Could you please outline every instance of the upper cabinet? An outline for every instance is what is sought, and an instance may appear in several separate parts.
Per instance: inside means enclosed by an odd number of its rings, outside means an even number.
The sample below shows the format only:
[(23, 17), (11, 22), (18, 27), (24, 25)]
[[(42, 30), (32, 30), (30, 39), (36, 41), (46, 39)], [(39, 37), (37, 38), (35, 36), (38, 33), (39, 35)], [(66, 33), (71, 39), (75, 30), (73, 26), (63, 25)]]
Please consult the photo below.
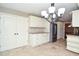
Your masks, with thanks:
[(34, 16), (30, 16), (29, 19), (30, 17), (30, 27), (45, 27), (45, 23), (43, 19), (42, 21), (42, 18)]
[(75, 10), (77, 11), (72, 11), (72, 27), (79, 27), (79, 10)]
[(34, 16), (29, 16), (29, 27), (35, 27), (39, 29), (40, 27), (41, 29), (39, 30), (44, 29), (44, 32), (49, 32), (50, 30), (49, 26), (50, 28), (50, 23), (43, 18), (38, 17)]

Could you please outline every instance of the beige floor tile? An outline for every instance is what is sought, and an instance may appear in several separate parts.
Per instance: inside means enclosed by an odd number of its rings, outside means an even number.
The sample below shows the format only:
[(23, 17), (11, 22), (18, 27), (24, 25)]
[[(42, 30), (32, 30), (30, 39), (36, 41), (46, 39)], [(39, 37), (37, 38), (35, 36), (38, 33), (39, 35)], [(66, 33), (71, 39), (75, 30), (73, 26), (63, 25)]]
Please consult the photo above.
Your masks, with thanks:
[(0, 55), (5, 56), (79, 56), (79, 54), (66, 50), (66, 48), (65, 41), (62, 39), (58, 40), (57, 42), (53, 43), (48, 43), (41, 45), (37, 47), (31, 47), (27, 48), (27, 46), (22, 47), (14, 49), (7, 51), (1, 52)]

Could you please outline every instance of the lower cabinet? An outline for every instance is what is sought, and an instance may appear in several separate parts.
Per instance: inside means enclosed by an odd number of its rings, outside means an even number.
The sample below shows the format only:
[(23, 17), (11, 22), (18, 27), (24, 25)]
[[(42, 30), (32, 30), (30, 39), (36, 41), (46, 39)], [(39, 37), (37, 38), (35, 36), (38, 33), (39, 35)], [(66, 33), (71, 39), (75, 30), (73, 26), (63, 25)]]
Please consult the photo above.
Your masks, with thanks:
[(79, 37), (74, 35), (68, 35), (67, 38), (67, 49), (74, 52), (79, 53)]
[(49, 35), (47, 34), (30, 34), (30, 45), (33, 47), (38, 46), (45, 43), (49, 42)]

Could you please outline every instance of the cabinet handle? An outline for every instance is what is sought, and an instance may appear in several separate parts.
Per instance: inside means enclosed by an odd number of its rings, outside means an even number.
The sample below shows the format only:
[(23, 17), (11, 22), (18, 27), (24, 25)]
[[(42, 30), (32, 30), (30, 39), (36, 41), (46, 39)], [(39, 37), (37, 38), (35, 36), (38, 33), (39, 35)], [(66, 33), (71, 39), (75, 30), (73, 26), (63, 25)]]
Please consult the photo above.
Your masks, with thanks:
[(16, 33), (13, 34), (16, 35)]
[(19, 33), (15, 33), (18, 35), (19, 35)]
[(19, 35), (19, 33), (14, 33), (14, 35)]

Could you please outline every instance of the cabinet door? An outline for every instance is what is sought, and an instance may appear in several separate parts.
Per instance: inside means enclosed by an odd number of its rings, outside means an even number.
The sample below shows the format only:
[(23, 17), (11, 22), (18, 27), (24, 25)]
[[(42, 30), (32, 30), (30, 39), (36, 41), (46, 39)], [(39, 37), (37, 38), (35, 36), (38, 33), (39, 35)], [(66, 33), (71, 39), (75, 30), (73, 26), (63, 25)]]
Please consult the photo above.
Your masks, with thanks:
[(49, 38), (48, 34), (30, 34), (30, 45), (34, 47), (35, 46), (36, 46), (49, 42)]
[(75, 27), (79, 27), (79, 10), (75, 11), (73, 11), (72, 16), (72, 26)]
[(17, 46), (23, 46), (28, 44), (28, 18), (20, 17), (18, 15), (17, 20), (17, 40), (18, 38), (17, 42)]
[(3, 25), (3, 31), (2, 29), (3, 36), (1, 40), (1, 50), (6, 50), (11, 49), (16, 47), (16, 34), (15, 36), (16, 30), (16, 18), (13, 16), (7, 15), (3, 15), (2, 19), (1, 19), (3, 22), (2, 27)]
[(33, 16), (30, 16), (30, 26), (33, 27), (45, 27), (45, 23), (43, 19), (42, 21), (42, 18)]

